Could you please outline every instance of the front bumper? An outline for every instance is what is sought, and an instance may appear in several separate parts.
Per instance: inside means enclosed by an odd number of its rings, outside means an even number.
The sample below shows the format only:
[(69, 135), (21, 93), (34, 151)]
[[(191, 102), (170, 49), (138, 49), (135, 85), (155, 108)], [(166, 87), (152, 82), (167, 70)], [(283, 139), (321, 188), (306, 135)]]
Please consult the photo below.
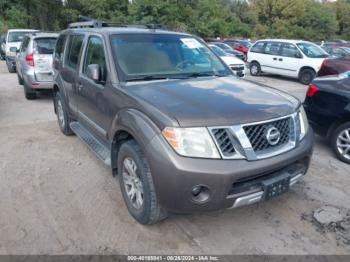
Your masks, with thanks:
[[(314, 136), (312, 129), (308, 133), (295, 149), (285, 153), (266, 159), (253, 161), (241, 160), (230, 160), (200, 159), (184, 157), (177, 155), (161, 136), (154, 137), (146, 149), (146, 154), (151, 166), (153, 180), (159, 203), (162, 207), (171, 211), (180, 212), (195, 212), (208, 211), (236, 207), (257, 202), (264, 199), (264, 194), (262, 184), (264, 180), (279, 176), (287, 173), (290, 175), (290, 186), (294, 185), (297, 181), (301, 179), (308, 169), (312, 153)], [(203, 186), (208, 189), (209, 198), (207, 201), (200, 203), (193, 198), (192, 190), (196, 186)]]

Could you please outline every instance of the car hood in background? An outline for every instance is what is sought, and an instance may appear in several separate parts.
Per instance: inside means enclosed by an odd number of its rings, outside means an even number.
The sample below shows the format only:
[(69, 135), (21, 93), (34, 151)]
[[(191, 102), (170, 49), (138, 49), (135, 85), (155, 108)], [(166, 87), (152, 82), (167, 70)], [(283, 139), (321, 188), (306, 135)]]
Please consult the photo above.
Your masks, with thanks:
[[(287, 94), (271, 88), (263, 87), (231, 76), (229, 77), (209, 77), (184, 80), (153, 81), (151, 82), (127, 83), (125, 87), (127, 91), (141, 103), (147, 103), (148, 105), (177, 120), (180, 126), (186, 127), (205, 126), (214, 126), (240, 124), (261, 121), (281, 117), (293, 113), (300, 104), (299, 100)], [(147, 113), (154, 116), (154, 112)]]
[(234, 56), (224, 56), (220, 58), (228, 65), (245, 65), (244, 62), (240, 59)]

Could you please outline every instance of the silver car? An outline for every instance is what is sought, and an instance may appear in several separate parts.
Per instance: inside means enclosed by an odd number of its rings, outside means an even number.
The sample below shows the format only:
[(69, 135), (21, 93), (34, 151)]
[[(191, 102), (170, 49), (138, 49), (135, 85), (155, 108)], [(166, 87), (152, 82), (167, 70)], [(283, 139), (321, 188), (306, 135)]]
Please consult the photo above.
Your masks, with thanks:
[(35, 99), (37, 96), (37, 92), (43, 90), (53, 88), (53, 72), (52, 68), (53, 54), (58, 36), (56, 33), (49, 33), (39, 32), (26, 35), (23, 40), (19, 50), (17, 50), (16, 65), (19, 84), (24, 86), (25, 97), (29, 100)]

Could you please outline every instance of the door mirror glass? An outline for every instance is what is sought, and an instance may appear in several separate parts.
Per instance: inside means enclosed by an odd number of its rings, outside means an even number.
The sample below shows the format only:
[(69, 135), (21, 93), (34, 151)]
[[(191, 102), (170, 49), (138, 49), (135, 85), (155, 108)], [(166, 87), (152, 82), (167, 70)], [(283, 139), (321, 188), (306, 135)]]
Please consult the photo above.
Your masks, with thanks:
[(88, 78), (89, 78), (96, 82), (100, 82), (101, 78), (100, 70), (100, 66), (97, 64), (90, 64), (89, 66), (88, 64), (87, 70), (87, 74)]

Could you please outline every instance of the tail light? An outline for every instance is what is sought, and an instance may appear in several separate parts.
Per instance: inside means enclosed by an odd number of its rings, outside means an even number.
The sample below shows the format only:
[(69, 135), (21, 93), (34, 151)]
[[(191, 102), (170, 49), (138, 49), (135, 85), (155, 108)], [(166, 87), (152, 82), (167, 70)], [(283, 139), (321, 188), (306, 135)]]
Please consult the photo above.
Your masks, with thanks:
[(26, 55), (25, 59), (28, 65), (33, 66), (34, 66), (34, 63), (33, 54), (30, 54)]
[(318, 88), (317, 86), (313, 84), (309, 84), (306, 96), (308, 97), (312, 97), (318, 92)]
[(328, 62), (328, 61), (327, 57), (325, 60), (324, 58), (323, 64), (322, 62), (321, 68), (325, 66), (327, 66)]

